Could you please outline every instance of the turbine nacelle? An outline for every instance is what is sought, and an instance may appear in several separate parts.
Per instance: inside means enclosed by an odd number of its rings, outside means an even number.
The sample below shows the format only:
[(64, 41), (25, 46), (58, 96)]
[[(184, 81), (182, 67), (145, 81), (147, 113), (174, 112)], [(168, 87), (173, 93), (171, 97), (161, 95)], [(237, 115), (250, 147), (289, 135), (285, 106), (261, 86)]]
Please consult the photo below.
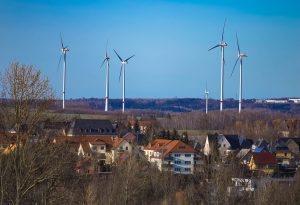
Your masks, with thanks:
[(68, 47), (65, 47), (61, 49), (63, 53), (65, 53), (69, 51)]
[(242, 58), (249, 57), (245, 54), (242, 53), (237, 56), (240, 58)]
[(221, 42), (223, 43), (219, 44), (220, 47), (224, 47), (229, 45), (225, 42)]

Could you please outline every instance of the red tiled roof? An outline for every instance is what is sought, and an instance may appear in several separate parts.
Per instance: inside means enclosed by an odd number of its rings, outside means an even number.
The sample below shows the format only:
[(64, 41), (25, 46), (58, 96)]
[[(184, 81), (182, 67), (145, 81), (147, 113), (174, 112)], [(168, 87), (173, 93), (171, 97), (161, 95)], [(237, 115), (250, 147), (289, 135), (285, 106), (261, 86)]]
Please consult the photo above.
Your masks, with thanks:
[(161, 148), (167, 144), (171, 142), (172, 142), (172, 140), (164, 139), (157, 139), (153, 141), (146, 147), (145, 146), (145, 150), (156, 150)]
[(164, 153), (164, 154), (173, 153), (192, 153), (196, 152), (193, 148), (183, 142), (179, 140), (173, 140), (173, 141), (167, 144), (166, 146), (167, 148), (165, 152)]
[(123, 139), (121, 138), (116, 138), (113, 142), (113, 148), (115, 148), (119, 146)]
[(91, 142), (90, 143), (90, 144), (95, 145), (103, 145), (107, 144), (103, 141), (99, 139), (98, 140)]
[(254, 152), (253, 155), (253, 159), (255, 164), (276, 164), (276, 157), (272, 154), (268, 152)]
[(163, 155), (164, 156), (170, 153), (195, 153), (196, 151), (190, 146), (179, 140), (171, 140), (159, 139), (155, 139), (147, 148), (146, 146), (145, 150), (161, 150)]

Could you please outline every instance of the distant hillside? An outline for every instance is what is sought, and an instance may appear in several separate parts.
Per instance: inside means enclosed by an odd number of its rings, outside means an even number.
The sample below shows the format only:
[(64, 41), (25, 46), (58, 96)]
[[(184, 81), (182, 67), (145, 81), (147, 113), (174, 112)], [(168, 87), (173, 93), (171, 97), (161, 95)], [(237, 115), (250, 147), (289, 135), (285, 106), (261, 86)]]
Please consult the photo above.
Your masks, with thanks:
[[(126, 99), (126, 110), (149, 110), (156, 111), (179, 112), (205, 111), (205, 99), (189, 98), (175, 98), (171, 99)], [(281, 103), (267, 103), (264, 101), (258, 101), (254, 99), (243, 100), (243, 109), (261, 109), (284, 112), (287, 113), (300, 113), (300, 104), (295, 103), (291, 102)], [(81, 99), (75, 99), (67, 100), (66, 105), (67, 109), (70, 110), (86, 112), (100, 112), (104, 110), (104, 100), (102, 99), (91, 98), (87, 99), (85, 97)], [(109, 110), (114, 111), (121, 110), (121, 99), (110, 99), (109, 106)], [(226, 99), (224, 102), (224, 109), (238, 109), (238, 101), (233, 99)], [(219, 100), (209, 99), (209, 110), (219, 110)], [(61, 104), (60, 100), (57, 104)]]

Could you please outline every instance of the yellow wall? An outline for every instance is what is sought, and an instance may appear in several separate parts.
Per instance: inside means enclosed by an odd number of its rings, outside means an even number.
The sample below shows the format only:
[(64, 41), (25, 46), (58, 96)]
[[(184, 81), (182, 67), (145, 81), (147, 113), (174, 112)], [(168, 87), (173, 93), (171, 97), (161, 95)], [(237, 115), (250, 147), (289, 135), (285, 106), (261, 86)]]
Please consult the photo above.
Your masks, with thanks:
[(274, 168), (262, 167), (264, 168), (258, 168), (256, 164), (254, 162), (253, 157), (252, 155), (249, 165), (250, 170), (255, 171), (261, 171), (266, 174), (270, 174), (270, 175), (274, 173)]

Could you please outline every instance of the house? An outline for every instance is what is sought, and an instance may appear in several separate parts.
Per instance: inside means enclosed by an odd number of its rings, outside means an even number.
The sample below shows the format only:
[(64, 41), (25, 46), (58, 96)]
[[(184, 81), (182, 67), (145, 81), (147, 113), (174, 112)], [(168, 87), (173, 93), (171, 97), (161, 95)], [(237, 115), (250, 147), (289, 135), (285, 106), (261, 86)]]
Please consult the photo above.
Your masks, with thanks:
[(49, 136), (56, 135), (61, 135), (66, 136), (69, 129), (70, 129), (70, 124), (72, 124), (68, 121), (51, 121), (47, 119), (42, 124), (42, 128), (45, 133), (45, 135)]
[(300, 154), (300, 138), (294, 137), (286, 137), (278, 139), (279, 144), (280, 143), (284, 143), (288, 148), (294, 155), (299, 156)]
[(114, 141), (112, 151), (112, 158), (113, 162), (115, 162), (122, 156), (123, 158), (127, 157), (124, 155), (129, 154), (131, 154), (133, 149), (134, 149), (133, 145), (133, 141), (129, 136), (121, 138), (116, 138)]
[(217, 150), (221, 156), (221, 157), (225, 157), (241, 149), (242, 148), (246, 148), (251, 146), (252, 142), (251, 140), (243, 138), (243, 137), (236, 135), (231, 135), (215, 134), (213, 135), (208, 135), (206, 139), (205, 145), (203, 151), (206, 156), (210, 155)]
[(251, 154), (251, 158), (249, 164), (249, 169), (252, 171), (256, 171), (261, 172), (268, 175), (272, 175), (276, 166), (276, 156), (268, 152), (254, 152)]
[(138, 125), (139, 132), (143, 134), (145, 134), (147, 130), (148, 129), (155, 124), (155, 120), (151, 120), (141, 119), (137, 120), (139, 119), (130, 119), (129, 122), (129, 124), (132, 130), (134, 130), (136, 125), (137, 127)]
[(97, 136), (110, 135), (115, 136), (116, 134), (116, 130), (112, 124), (109, 120), (87, 119), (75, 119), (75, 120), (71, 122), (70, 128), (67, 134), (67, 136)]
[(109, 167), (112, 162), (112, 155), (111, 151), (113, 146), (113, 136), (88, 136), (74, 136), (70, 137), (64, 136), (54, 138), (53, 143), (63, 143), (67, 144), (71, 151), (72, 151), (78, 155), (78, 160), (76, 165), (76, 169), (78, 173), (82, 173), (87, 174), (105, 172), (109, 171)]
[(282, 165), (290, 165), (291, 163), (292, 157), (292, 153), (287, 146), (282, 145), (280, 146), (276, 146), (275, 149), (274, 153), (275, 153), (277, 164)]
[(239, 135), (221, 135), (223, 134), (219, 135), (219, 142), (220, 146), (219, 149), (220, 155), (224, 157), (229, 155), (229, 154), (234, 152), (235, 151), (240, 149), (240, 140), (238, 136)]
[(144, 149), (145, 155), (149, 162), (156, 164), (159, 170), (164, 171), (170, 171), (177, 174), (192, 174), (194, 171), (195, 164), (197, 164), (196, 160), (199, 160), (195, 150), (190, 146), (179, 140), (173, 140), (157, 139), (152, 142), (146, 147)]

